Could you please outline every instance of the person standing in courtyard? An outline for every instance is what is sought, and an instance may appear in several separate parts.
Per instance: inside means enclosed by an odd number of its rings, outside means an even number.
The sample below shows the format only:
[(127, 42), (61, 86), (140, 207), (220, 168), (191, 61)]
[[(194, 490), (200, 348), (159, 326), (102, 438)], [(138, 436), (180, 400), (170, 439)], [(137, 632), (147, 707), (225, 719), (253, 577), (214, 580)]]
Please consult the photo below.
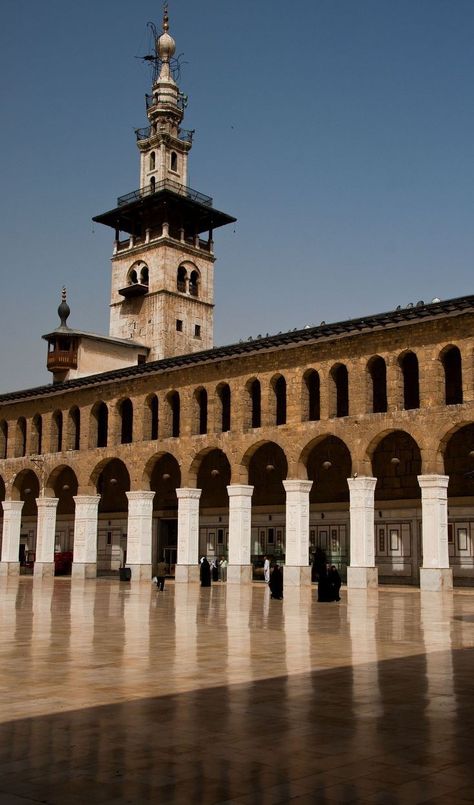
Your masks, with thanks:
[(333, 564), (330, 568), (328, 574), (328, 591), (331, 597), (330, 600), (336, 601), (340, 601), (340, 595), (341, 579), (340, 575), (337, 570), (336, 566)]
[(208, 561), (206, 557), (203, 557), (201, 561), (200, 570), (200, 575), (201, 587), (211, 587), (211, 569)]
[(157, 565), (157, 582), (156, 580), (158, 590), (164, 591), (166, 572), (167, 574), (167, 566), (163, 558)]
[(272, 571), (269, 584), (271, 593), (271, 598), (279, 600), (283, 599), (283, 574), (281, 569), (279, 565), (275, 564)]
[(265, 582), (268, 583), (270, 582), (270, 562), (268, 556), (265, 556), (264, 561), (263, 569)]
[(227, 567), (228, 563), (226, 558), (222, 555), (220, 562), (220, 575), (222, 583), (227, 581)]
[(212, 580), (213, 582), (217, 582), (219, 579), (219, 564), (218, 559), (219, 558), (215, 557), (212, 560), (211, 564), (211, 568)]

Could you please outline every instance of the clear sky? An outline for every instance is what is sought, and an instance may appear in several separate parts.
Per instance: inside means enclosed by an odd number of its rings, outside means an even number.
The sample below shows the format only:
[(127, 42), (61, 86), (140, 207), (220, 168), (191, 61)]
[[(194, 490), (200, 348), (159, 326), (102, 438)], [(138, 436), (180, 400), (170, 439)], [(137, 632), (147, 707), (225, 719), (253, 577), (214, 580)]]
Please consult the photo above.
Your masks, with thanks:
[[(190, 97), (184, 127), (197, 129), (190, 159), (189, 185), (214, 197), (215, 206), (239, 218), (236, 225), (217, 231), (215, 342), (222, 345), (252, 336), (394, 309), (396, 305), (473, 293), (474, 213), (474, 0), (170, 0), (171, 30), (183, 62), (180, 86)], [(149, 50), (148, 19), (161, 23), (162, 4), (156, 0), (3, 0), (0, 34), (0, 84), (2, 116), (0, 135), (1, 309), (0, 392), (31, 386), (51, 380), (45, 368), (46, 344), (39, 337), (59, 324), (56, 312), (62, 284), (67, 285), (72, 327), (107, 333), (112, 231), (91, 223), (91, 217), (114, 206), (117, 196), (138, 188), (138, 156), (133, 129), (146, 125), (144, 95), (150, 88), (149, 68), (136, 58)]]

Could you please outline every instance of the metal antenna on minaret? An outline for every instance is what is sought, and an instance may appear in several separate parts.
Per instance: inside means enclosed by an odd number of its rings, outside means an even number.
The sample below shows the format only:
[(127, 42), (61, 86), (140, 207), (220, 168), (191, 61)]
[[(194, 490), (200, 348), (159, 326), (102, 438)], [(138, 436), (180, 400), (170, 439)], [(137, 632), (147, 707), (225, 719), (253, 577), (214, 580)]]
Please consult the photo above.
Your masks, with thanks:
[(168, 32), (169, 30), (169, 22), (168, 5), (168, 1), (166, 0), (164, 1), (163, 12), (163, 32)]

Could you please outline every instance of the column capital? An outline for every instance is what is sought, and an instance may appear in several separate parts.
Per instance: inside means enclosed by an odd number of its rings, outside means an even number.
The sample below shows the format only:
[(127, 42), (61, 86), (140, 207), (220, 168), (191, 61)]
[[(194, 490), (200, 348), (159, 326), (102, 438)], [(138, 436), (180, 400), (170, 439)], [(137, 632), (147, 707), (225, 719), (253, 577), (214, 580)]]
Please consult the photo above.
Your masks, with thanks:
[(125, 493), (127, 497), (130, 502), (135, 501), (145, 502), (148, 501), (153, 501), (155, 495), (155, 491), (130, 491)]
[(24, 503), (23, 501), (10, 500), (6, 500), (1, 503), (5, 512), (21, 512), (23, 507)]
[(296, 492), (301, 493), (305, 493), (309, 494), (313, 485), (313, 481), (309, 480), (293, 480), (289, 479), (283, 481), (283, 485), (285, 489), (286, 493)]
[(101, 496), (99, 495), (77, 495), (73, 497), (76, 505), (89, 505), (91, 506), (99, 504)]
[(188, 488), (182, 487), (184, 488), (176, 488), (176, 494), (178, 499), (191, 499), (198, 500), (201, 496), (202, 490), (195, 488)]
[(254, 487), (250, 485), (231, 484), (227, 486), (228, 497), (240, 496), (243, 497), (251, 497), (253, 493)]
[(441, 475), (433, 475), (423, 475), (417, 476), (417, 478), (419, 485), (422, 489), (447, 489), (449, 480), (449, 476)]
[(38, 508), (51, 509), (56, 509), (59, 502), (59, 498), (51, 497), (40, 497), (36, 499), (36, 503)]
[(359, 491), (371, 491), (375, 490), (377, 479), (373, 477), (367, 476), (358, 476), (356, 477), (352, 477), (347, 479), (348, 484), (350, 490)]

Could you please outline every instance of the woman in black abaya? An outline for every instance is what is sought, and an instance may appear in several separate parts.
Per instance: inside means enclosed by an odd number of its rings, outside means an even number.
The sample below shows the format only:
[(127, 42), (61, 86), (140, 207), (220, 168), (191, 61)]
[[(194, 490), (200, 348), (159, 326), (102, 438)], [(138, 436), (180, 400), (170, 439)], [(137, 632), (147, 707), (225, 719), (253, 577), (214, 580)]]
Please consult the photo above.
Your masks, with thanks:
[(200, 575), (201, 587), (211, 587), (211, 571), (209, 563), (206, 557), (201, 560), (200, 571)]

